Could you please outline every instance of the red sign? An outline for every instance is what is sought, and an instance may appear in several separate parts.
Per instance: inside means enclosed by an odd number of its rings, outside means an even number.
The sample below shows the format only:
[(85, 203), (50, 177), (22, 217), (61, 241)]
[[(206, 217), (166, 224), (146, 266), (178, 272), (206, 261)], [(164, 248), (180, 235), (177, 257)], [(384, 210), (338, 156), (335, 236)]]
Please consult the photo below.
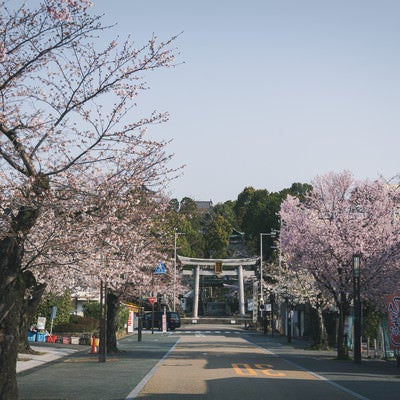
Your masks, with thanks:
[(394, 295), (389, 297), (387, 302), (388, 318), (389, 336), (390, 348), (394, 350), (400, 349), (400, 295)]
[(156, 297), (149, 297), (148, 300), (152, 306), (156, 301)]

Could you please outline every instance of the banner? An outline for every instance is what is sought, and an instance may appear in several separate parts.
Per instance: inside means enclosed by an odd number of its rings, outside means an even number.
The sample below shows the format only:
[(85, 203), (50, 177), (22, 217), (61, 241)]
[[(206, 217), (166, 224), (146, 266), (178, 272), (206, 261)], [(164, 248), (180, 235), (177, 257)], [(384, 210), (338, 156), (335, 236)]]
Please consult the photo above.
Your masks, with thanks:
[(127, 330), (128, 333), (133, 333), (134, 331), (134, 313), (133, 311), (129, 311), (128, 317)]
[(388, 325), (389, 345), (392, 350), (400, 350), (400, 295), (393, 295), (388, 297), (387, 301), (388, 319)]
[(37, 328), (39, 330), (45, 330), (46, 321), (46, 317), (38, 317)]

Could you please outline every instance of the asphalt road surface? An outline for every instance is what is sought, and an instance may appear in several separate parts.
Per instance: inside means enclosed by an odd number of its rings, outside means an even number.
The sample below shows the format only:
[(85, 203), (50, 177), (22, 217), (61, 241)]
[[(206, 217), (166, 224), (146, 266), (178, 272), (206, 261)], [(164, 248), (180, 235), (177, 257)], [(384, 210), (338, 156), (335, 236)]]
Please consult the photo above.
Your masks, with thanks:
[(239, 331), (231, 330), (225, 332), (210, 330), (208, 331), (195, 331), (185, 335), (181, 334), (178, 342), (166, 357), (162, 361), (149, 379), (142, 386), (137, 388), (128, 398), (174, 400), (210, 399), (227, 400), (242, 399), (240, 400), (259, 399), (277, 400), (288, 399), (306, 399), (343, 400), (366, 399), (343, 387), (330, 383), (321, 376), (308, 371), (262, 347), (249, 341)]
[(99, 363), (97, 354), (88, 353), (88, 346), (68, 355), (64, 354), (66, 349), (70, 349), (69, 345), (43, 344), (43, 352), (47, 357), (46, 348), (63, 353), (62, 357), (51, 362), (46, 361), (33, 368), (22, 370), (17, 376), (21, 400), (130, 400), (134, 399), (161, 400), (227, 399), (232, 400), (299, 400), (398, 400), (400, 391), (400, 368), (392, 361), (364, 359), (360, 365), (350, 361), (335, 361), (335, 351), (314, 351), (305, 349), (307, 345), (304, 341), (293, 339), (289, 345), (286, 337), (266, 335), (231, 325), (185, 325), (176, 331), (166, 333), (145, 331), (141, 342), (136, 335), (127, 336), (119, 342), (120, 352), (107, 356), (107, 362)]

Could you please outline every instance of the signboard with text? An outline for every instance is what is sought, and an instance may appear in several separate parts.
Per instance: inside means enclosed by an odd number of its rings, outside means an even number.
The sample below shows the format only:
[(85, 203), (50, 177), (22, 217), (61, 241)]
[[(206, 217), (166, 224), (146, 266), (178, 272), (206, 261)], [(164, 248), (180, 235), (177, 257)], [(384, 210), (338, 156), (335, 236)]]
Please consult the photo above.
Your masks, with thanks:
[(127, 330), (128, 333), (133, 333), (134, 331), (134, 313), (133, 311), (129, 311), (128, 317)]
[(43, 330), (45, 329), (46, 321), (46, 317), (38, 317), (37, 325), (37, 329), (39, 330)]
[(392, 350), (400, 350), (400, 294), (396, 295), (392, 295), (387, 298), (388, 324), (389, 344)]

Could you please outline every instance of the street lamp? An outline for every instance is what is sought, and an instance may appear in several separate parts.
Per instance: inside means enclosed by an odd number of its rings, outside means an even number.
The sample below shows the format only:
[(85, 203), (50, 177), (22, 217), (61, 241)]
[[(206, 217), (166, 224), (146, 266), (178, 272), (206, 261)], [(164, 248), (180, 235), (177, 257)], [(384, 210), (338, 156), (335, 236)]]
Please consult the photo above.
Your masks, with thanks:
[(359, 254), (353, 254), (353, 278), (354, 300), (354, 350), (353, 348), (354, 356), (354, 363), (361, 363), (361, 312), (360, 289), (360, 258), (361, 258)]
[(263, 253), (262, 242), (263, 236), (269, 235), (266, 233), (260, 233), (260, 303), (264, 302), (263, 301), (263, 268), (262, 264), (263, 260)]
[(173, 310), (175, 313), (176, 309), (176, 305), (175, 307), (176, 299), (176, 268), (177, 250), (177, 238), (180, 234), (181, 235), (183, 234), (179, 232), (175, 232), (174, 235), (174, 270), (173, 289)]
[(276, 236), (276, 232), (277, 231), (273, 230), (269, 233), (260, 233), (260, 302), (263, 303), (263, 266), (262, 268), (263, 253), (262, 240), (263, 236), (269, 236), (274, 237)]
[(176, 255), (177, 249), (176, 250), (177, 242), (177, 232), (175, 232), (174, 235), (174, 270), (173, 289), (173, 309), (174, 313), (176, 310), (175, 306), (176, 290), (176, 259), (177, 253)]

